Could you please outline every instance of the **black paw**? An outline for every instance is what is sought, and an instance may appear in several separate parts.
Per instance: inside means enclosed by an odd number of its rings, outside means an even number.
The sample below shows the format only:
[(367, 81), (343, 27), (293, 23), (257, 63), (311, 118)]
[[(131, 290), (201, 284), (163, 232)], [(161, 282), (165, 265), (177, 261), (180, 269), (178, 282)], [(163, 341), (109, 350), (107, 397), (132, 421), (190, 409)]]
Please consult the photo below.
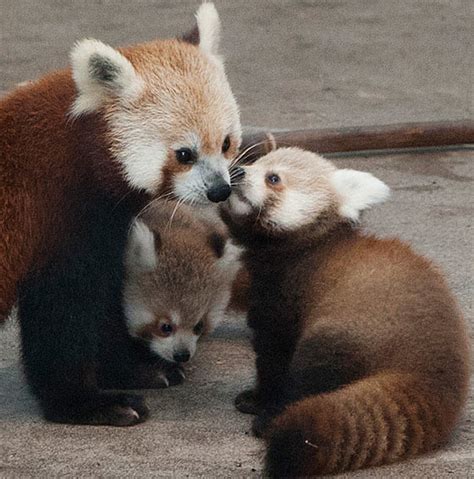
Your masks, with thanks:
[(142, 397), (137, 395), (118, 393), (103, 392), (92, 396), (87, 396), (79, 400), (79, 398), (54, 405), (50, 404), (45, 409), (45, 418), (50, 421), (54, 422), (74, 424), (92, 425), (131, 426), (145, 421), (149, 415), (149, 411)]
[(247, 389), (238, 394), (235, 399), (234, 402), (235, 407), (241, 412), (246, 414), (250, 414), (257, 415), (261, 413), (263, 408), (258, 400), (257, 395), (255, 389)]
[(156, 368), (153, 372), (153, 376), (149, 378), (147, 382), (142, 381), (142, 388), (150, 388), (157, 389), (166, 388), (177, 385), (182, 384), (185, 378), (185, 374), (183, 368), (178, 365), (173, 365), (157, 371)]
[(185, 374), (184, 370), (180, 365), (176, 365), (168, 370), (167, 372), (166, 370), (166, 378), (168, 382), (168, 386), (173, 386), (177, 385), (182, 384), (185, 378)]
[(110, 377), (99, 381), (99, 386), (104, 389), (126, 390), (133, 389), (161, 389), (180, 384), (184, 381), (185, 375), (181, 366), (175, 365), (167, 365), (157, 364), (153, 365), (147, 364), (141, 364), (136, 366), (129, 372), (121, 377)]

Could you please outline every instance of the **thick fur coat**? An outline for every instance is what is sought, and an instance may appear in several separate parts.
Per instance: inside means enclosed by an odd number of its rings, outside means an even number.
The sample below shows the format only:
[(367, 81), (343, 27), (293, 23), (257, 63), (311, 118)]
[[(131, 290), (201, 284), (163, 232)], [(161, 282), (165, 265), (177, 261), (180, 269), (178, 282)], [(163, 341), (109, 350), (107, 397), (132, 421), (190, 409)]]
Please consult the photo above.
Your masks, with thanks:
[(388, 188), (370, 174), (349, 170), (338, 170), (322, 157), (297, 149), (280, 149), (244, 168), (245, 176), (222, 213), (231, 233), (246, 249), (243, 259), (250, 275), (248, 323), (254, 332), (257, 376), (256, 388), (239, 394), (235, 402), (240, 411), (257, 414), (253, 430), (267, 440), (266, 471), (272, 477), (306, 477), (385, 464), (432, 450), (445, 442), (459, 419), (468, 391), (469, 367), (468, 337), (462, 315), (443, 277), (434, 265), (397, 239), (381, 239), (362, 233), (356, 225), (362, 211), (387, 198)]
[[(39, 400), (46, 418), (54, 421), (94, 424), (129, 425), (146, 418), (146, 409), (139, 397), (102, 392), (97, 385), (97, 367), (104, 344), (126, 332), (121, 309), (123, 274), (123, 255), (130, 221), (150, 200), (162, 197), (175, 197), (183, 201), (203, 204), (224, 199), (230, 194), (229, 165), (240, 144), (240, 124), (237, 106), (231, 92), (218, 51), (220, 23), (214, 5), (204, 2), (197, 14), (197, 27), (187, 39), (155, 41), (118, 50), (95, 40), (83, 40), (71, 52), (71, 68), (52, 73), (9, 94), (0, 103), (0, 316), (4, 320), (18, 299), (24, 365), (29, 384)], [(128, 351), (120, 342), (115, 346), (117, 367), (126, 364)]]
[[(160, 203), (150, 208), (133, 223), (126, 255), (126, 276), (123, 301), (128, 330), (137, 347), (141, 346), (148, 360), (130, 368), (131, 375), (122, 381), (127, 385), (133, 384), (137, 387), (163, 387), (181, 382), (184, 377), (182, 366), (194, 357), (200, 339), (211, 331), (223, 317), (229, 302), (234, 278), (240, 266), (239, 258), (241, 250), (229, 241), (226, 229), (220, 221), (203, 217), (197, 209), (173, 202)], [(112, 370), (107, 377), (115, 377)]]

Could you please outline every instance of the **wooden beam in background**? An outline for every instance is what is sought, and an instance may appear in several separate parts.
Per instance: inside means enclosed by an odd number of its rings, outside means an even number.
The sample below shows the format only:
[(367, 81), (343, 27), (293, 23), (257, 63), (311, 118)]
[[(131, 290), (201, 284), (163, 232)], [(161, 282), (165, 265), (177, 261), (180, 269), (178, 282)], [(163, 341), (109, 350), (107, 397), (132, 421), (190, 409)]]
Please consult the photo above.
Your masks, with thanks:
[(474, 121), (468, 120), (457, 121), (406, 123), (378, 126), (368, 126), (322, 129), (295, 130), (268, 132), (263, 131), (251, 134), (244, 135), (241, 151), (259, 143), (261, 144), (250, 149), (245, 156), (246, 162), (251, 162), (270, 151), (276, 147), (296, 146), (319, 153), (329, 153), (374, 150), (430, 147), (456, 145), (474, 144)]

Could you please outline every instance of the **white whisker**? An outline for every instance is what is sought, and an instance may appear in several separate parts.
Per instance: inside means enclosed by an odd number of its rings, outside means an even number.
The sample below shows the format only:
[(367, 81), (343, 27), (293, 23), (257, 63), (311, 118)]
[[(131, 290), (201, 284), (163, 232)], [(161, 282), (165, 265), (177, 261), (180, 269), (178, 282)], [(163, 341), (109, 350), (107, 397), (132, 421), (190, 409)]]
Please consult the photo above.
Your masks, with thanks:
[[(135, 217), (135, 220), (139, 219), (142, 215), (146, 213), (154, 204), (160, 201), (168, 201), (168, 200), (172, 195), (173, 197), (173, 192), (169, 192), (154, 198), (150, 201), (139, 211)], [(128, 234), (130, 234), (131, 229), (133, 225), (132, 221), (131, 223), (128, 230)]]
[(172, 225), (173, 220), (179, 207), (180, 206), (188, 202), (188, 200), (193, 198), (193, 197), (192, 193), (189, 193), (189, 194), (178, 200), (176, 204), (175, 208), (174, 208), (167, 226), (168, 229), (170, 229)]
[(140, 211), (136, 216), (138, 218), (142, 215), (150, 208), (156, 203), (164, 199), (169, 199), (172, 195), (173, 197), (173, 192), (169, 192), (154, 198), (143, 208)]
[(267, 141), (261, 141), (247, 147), (234, 158), (230, 165), (230, 168), (237, 165), (237, 164), (245, 159), (245, 155), (257, 147), (263, 145), (267, 143)]
[(124, 199), (132, 193), (135, 191), (131, 189), (121, 197), (114, 206), (112, 211), (116, 211), (115, 210), (120, 204)]

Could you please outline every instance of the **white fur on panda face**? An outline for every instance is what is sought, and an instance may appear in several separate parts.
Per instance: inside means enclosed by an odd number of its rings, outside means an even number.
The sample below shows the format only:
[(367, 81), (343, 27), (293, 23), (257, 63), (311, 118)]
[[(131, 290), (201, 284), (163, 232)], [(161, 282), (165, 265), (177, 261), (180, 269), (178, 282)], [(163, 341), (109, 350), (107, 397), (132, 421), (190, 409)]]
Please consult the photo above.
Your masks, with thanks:
[(207, 191), (212, 188), (213, 184), (217, 181), (223, 181), (230, 186), (229, 160), (222, 156), (216, 156), (214, 157), (206, 157), (199, 159), (190, 171), (176, 175), (173, 180), (174, 190), (176, 197), (197, 205), (203, 205), (208, 204)]
[[(261, 158), (254, 164), (244, 167), (245, 175), (235, 194), (231, 196), (229, 202), (231, 213), (238, 216), (245, 216), (251, 214), (257, 214), (258, 221), (270, 230), (282, 231), (293, 230), (302, 226), (315, 217), (329, 205), (331, 201), (332, 192), (325, 177), (320, 175), (316, 178), (311, 176), (311, 171), (307, 169), (308, 163), (307, 155), (313, 154), (296, 149), (279, 149)], [(322, 171), (333, 171), (334, 167), (321, 158)], [(279, 178), (278, 184), (272, 184), (269, 180), (273, 175)]]
[[(175, 362), (174, 355), (181, 352), (188, 352), (191, 359), (196, 352), (197, 344), (200, 335), (194, 333), (192, 328), (184, 327), (180, 313), (173, 311), (170, 314), (170, 323), (176, 331), (166, 337), (155, 335), (149, 340), (149, 349), (162, 358), (170, 362)], [(156, 319), (154, 314), (146, 305), (139, 302), (133, 303), (124, 301), (124, 311), (128, 329), (130, 333), (133, 337), (140, 337), (140, 330), (144, 327), (154, 323)]]
[[(315, 154), (295, 148), (281, 148), (261, 158), (252, 165), (244, 167), (245, 177), (229, 200), (228, 204), (231, 214), (238, 217), (257, 213), (257, 219), (270, 230), (283, 231), (291, 231), (317, 220), (318, 216), (331, 207), (336, 207), (342, 218), (357, 221), (362, 211), (385, 200), (389, 194), (389, 188), (382, 182), (368, 173), (345, 169), (337, 170), (332, 163)], [(266, 180), (271, 175), (277, 175), (280, 181), (274, 185)]]
[[(181, 352), (188, 352), (192, 358), (195, 353), (198, 340), (203, 331), (210, 332), (219, 323), (230, 300), (232, 284), (241, 265), (239, 260), (242, 250), (230, 241), (226, 242), (222, 256), (213, 258), (209, 269), (204, 266), (202, 255), (187, 256), (185, 261), (199, 261), (200, 267), (196, 269), (193, 278), (186, 276), (186, 282), (195, 285), (180, 297), (186, 299), (179, 305), (174, 292), (182, 290), (172, 280), (171, 271), (183, 269), (183, 261), (168, 261), (159, 256), (156, 249), (155, 235), (142, 220), (135, 220), (131, 229), (125, 260), (127, 274), (124, 287), (123, 301), (124, 311), (128, 329), (131, 335), (138, 338), (146, 338), (152, 351), (168, 361), (174, 361), (174, 355)], [(164, 322), (173, 326), (173, 332), (167, 336), (161, 335), (160, 328)], [(173, 256), (173, 246), (168, 246), (167, 255)], [(182, 274), (188, 274), (185, 266)], [(202, 321), (201, 328), (194, 329)]]
[(259, 161), (250, 166), (244, 167), (245, 175), (244, 179), (239, 183), (234, 192), (229, 198), (228, 203), (231, 212), (238, 216), (246, 216), (250, 214), (254, 211), (259, 210), (263, 207), (267, 198), (267, 193), (265, 183), (266, 169), (264, 164)]
[[(234, 151), (240, 143), (241, 129), (238, 108), (225, 75), (223, 63), (218, 54), (220, 21), (213, 3), (203, 3), (196, 14), (200, 40), (199, 48), (176, 41), (165, 41), (129, 48), (125, 54), (96, 40), (85, 40), (77, 44), (71, 54), (72, 71), (78, 93), (71, 110), (73, 116), (99, 111), (105, 114), (112, 154), (121, 165), (124, 176), (132, 188), (143, 190), (154, 197), (161, 189), (165, 169), (173, 175), (170, 187), (175, 197), (189, 202), (208, 203), (207, 192), (219, 183), (230, 183), (228, 169), (231, 159), (222, 154), (222, 141), (227, 135), (231, 136)], [(180, 148), (188, 148), (196, 152), (196, 163), (185, 171), (176, 167), (173, 151)]]
[(176, 312), (172, 312), (170, 316), (173, 326), (176, 327), (176, 331), (167, 337), (154, 336), (150, 343), (150, 349), (156, 354), (162, 358), (170, 362), (175, 362), (174, 355), (179, 353), (186, 352), (190, 354), (190, 359), (194, 356), (197, 346), (197, 342), (200, 336), (193, 333), (193, 331), (181, 327), (182, 323), (180, 314)]

